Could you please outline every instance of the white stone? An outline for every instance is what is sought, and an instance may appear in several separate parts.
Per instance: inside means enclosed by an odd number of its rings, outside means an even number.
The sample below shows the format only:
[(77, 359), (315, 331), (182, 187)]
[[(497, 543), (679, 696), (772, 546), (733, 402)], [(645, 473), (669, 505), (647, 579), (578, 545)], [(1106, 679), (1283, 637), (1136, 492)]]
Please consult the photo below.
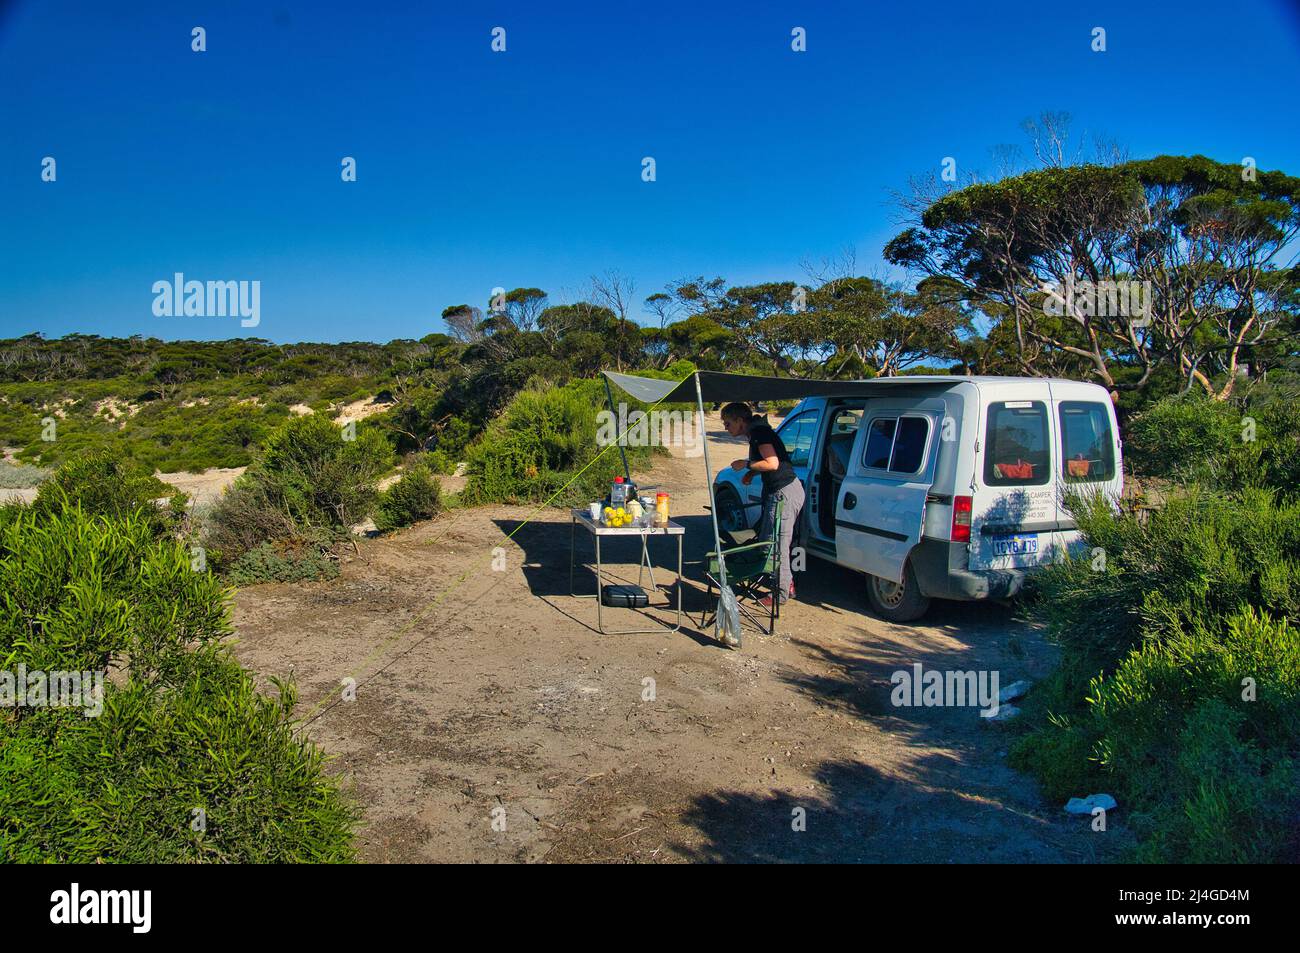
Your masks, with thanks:
[(1067, 803), (1064, 808), (1067, 813), (1078, 815), (1092, 815), (1094, 809), (1099, 808), (1108, 811), (1117, 808), (1117, 803), (1113, 797), (1107, 794), (1092, 794), (1085, 798), (1071, 798)]
[(1000, 690), (999, 695), (999, 701), (1003, 703), (1009, 702), (1022, 697), (1027, 693), (1032, 683), (1027, 680), (1019, 680)]

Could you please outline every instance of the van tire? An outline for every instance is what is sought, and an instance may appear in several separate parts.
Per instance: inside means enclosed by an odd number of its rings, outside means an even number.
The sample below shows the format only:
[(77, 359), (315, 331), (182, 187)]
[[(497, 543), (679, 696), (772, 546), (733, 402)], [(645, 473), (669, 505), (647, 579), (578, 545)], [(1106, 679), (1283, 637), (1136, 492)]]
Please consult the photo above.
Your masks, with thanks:
[(733, 521), (738, 518), (739, 523), (748, 524), (747, 515), (741, 497), (731, 485), (724, 484), (715, 488), (715, 501), (717, 509), (719, 532), (726, 547), (737, 545), (751, 527), (734, 525)]
[(931, 599), (921, 594), (909, 559), (904, 566), (902, 585), (866, 573), (866, 586), (868, 600), (874, 613), (887, 621), (901, 623), (913, 621), (925, 615), (930, 606)]

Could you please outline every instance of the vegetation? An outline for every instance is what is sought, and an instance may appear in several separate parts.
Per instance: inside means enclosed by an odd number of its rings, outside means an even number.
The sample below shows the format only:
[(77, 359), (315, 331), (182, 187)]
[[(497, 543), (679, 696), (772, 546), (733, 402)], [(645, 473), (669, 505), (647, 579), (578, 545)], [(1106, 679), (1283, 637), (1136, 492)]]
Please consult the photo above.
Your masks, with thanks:
[(1105, 500), (1076, 498), (1069, 503), (1087, 541), (1087, 551), (1038, 575), (1033, 611), (1064, 650), (1062, 664), (1030, 697), (1027, 734), (1013, 747), (1013, 763), (1036, 774), (1049, 797), (1060, 799), (1102, 790), (1114, 792), (1140, 839), (1133, 859), (1168, 862), (1259, 862), (1292, 859), (1300, 846), (1294, 819), (1300, 812), (1300, 516), (1300, 484), (1291, 476), (1271, 485), (1300, 452), (1291, 401), (1262, 399), (1255, 439), (1243, 441), (1242, 410), (1201, 398), (1173, 398), (1153, 406), (1133, 427), (1136, 459), (1164, 474), (1203, 475), (1208, 484), (1172, 487), (1162, 507), (1146, 514), (1116, 512)]
[[(604, 496), (612, 479), (623, 472), (621, 458), (612, 447), (607, 451), (597, 443), (597, 420), (592, 408), (600, 406), (605, 393), (600, 381), (573, 381), (561, 387), (538, 384), (518, 394), (470, 451), (468, 482), (460, 497), (465, 503), (506, 502), (544, 502), (554, 497), (557, 504), (576, 504)], [(630, 468), (642, 468), (649, 459), (649, 447), (625, 447)], [(629, 405), (629, 413), (645, 407), (635, 401)]]
[(398, 481), (381, 494), (375, 517), (375, 523), (378, 530), (385, 531), (407, 526), (417, 521), (431, 519), (442, 510), (441, 484), (432, 474), (429, 464), (425, 461), (418, 461), (408, 466)]
[(333, 546), (350, 535), (351, 527), (371, 515), (379, 499), (377, 481), (392, 465), (391, 446), (378, 431), (362, 423), (351, 432), (316, 414), (292, 419), (270, 436), (262, 456), (222, 496), (209, 515), (203, 542), (217, 569), (229, 569), (233, 579), (243, 582), (313, 578), (333, 571), (325, 568)]
[(57, 473), (37, 506), (0, 506), (0, 657), (5, 671), (107, 673), (97, 698), (88, 691), (75, 708), (17, 705), (0, 709), (0, 861), (13, 862), (337, 861), (351, 859), (355, 809), (323, 772), (321, 752), (292, 734), (293, 687), (277, 683), (278, 697), (262, 696), (220, 641), (231, 632), (225, 594), (213, 574), (192, 568), (191, 553), (160, 524), (148, 484), (127, 476), (104, 493), (104, 460)]

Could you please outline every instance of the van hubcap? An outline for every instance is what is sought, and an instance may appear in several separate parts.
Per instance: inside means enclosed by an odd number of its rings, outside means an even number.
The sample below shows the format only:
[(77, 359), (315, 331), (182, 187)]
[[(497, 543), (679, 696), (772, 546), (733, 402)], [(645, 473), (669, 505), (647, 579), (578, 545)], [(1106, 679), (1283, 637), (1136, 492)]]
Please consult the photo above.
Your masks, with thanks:
[(875, 589), (876, 594), (882, 604), (890, 608), (897, 608), (904, 596), (904, 586), (878, 577), (873, 577), (872, 583)]

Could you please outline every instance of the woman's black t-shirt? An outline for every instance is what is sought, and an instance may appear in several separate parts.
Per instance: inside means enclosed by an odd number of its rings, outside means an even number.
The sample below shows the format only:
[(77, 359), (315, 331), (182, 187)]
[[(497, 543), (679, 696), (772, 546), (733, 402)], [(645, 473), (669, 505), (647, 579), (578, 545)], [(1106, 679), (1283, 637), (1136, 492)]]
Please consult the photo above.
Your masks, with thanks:
[(755, 422), (748, 431), (749, 449), (748, 459), (751, 463), (762, 458), (758, 448), (766, 443), (772, 446), (779, 462), (779, 468), (773, 471), (760, 472), (764, 494), (771, 494), (793, 483), (797, 478), (790, 461), (789, 452), (775, 431), (768, 424)]

